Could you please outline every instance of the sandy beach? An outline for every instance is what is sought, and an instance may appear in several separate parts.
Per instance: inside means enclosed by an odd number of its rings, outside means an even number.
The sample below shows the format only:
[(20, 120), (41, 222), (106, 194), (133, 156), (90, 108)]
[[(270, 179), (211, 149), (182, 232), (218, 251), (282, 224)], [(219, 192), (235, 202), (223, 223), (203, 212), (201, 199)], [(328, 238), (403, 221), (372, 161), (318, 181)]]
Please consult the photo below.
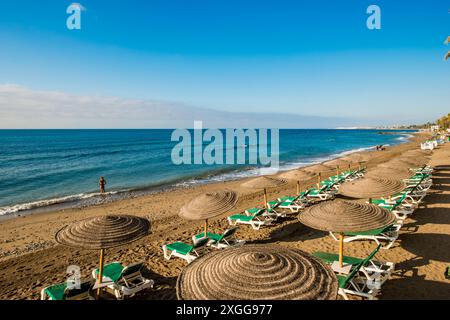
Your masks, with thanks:
[[(188, 241), (191, 236), (202, 229), (201, 222), (187, 221), (178, 217), (179, 209), (195, 196), (208, 191), (228, 189), (239, 192), (239, 201), (235, 210), (210, 221), (210, 229), (220, 233), (228, 227), (226, 216), (253, 207), (263, 205), (263, 191), (241, 185), (252, 178), (240, 180), (223, 182), (178, 189), (81, 209), (69, 209), (61, 211), (24, 216), (0, 222), (0, 280), (2, 284), (0, 299), (39, 299), (40, 290), (46, 286), (64, 281), (68, 265), (80, 265), (83, 278), (89, 278), (92, 269), (97, 267), (98, 252), (67, 248), (56, 244), (53, 237), (57, 231), (68, 224), (89, 217), (108, 214), (130, 214), (150, 218), (152, 231), (150, 235), (130, 245), (106, 251), (106, 262), (119, 261), (125, 264), (144, 260), (150, 278), (155, 281), (155, 288), (136, 295), (133, 299), (176, 299), (175, 284), (178, 275), (186, 264), (182, 259), (165, 260), (161, 248), (164, 243), (176, 241)], [(398, 240), (391, 249), (379, 251), (376, 259), (394, 262), (396, 267), (391, 279), (384, 284), (379, 299), (450, 299), (450, 281), (445, 279), (444, 272), (450, 261), (450, 143), (446, 143), (433, 151), (430, 164), (436, 168), (433, 179), (434, 185), (421, 206), (405, 223)], [(250, 226), (241, 226), (237, 236), (248, 243), (273, 244), (300, 249), (310, 253), (317, 251), (337, 252), (338, 244), (326, 233), (311, 229), (301, 224), (294, 213), (272, 225), (255, 232)], [(390, 147), (383, 151), (368, 151), (360, 153), (368, 169), (399, 156), (405, 151), (419, 148), (419, 142), (425, 140), (427, 135), (418, 134), (408, 142)], [(346, 245), (344, 254), (358, 257), (366, 257), (375, 247), (374, 242), (356, 241)], [(269, 199), (295, 194), (296, 180), (286, 180), (285, 184), (267, 190)], [(322, 178), (335, 174), (335, 169), (324, 172), (319, 164), (308, 168), (313, 174), (310, 179), (301, 181), (301, 188), (305, 189), (318, 181), (314, 174), (321, 172)], [(285, 180), (286, 172), (277, 174)], [(346, 159), (356, 159), (355, 153)], [(352, 167), (359, 166), (355, 160)]]

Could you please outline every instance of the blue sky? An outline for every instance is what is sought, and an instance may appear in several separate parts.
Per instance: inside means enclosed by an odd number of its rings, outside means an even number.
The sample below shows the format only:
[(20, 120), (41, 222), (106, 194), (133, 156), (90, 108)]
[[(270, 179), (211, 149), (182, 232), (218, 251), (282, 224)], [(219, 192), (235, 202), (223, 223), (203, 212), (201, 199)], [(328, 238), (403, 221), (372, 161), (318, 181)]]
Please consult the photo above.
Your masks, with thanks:
[[(236, 112), (273, 112), (314, 116), (354, 118), (354, 125), (420, 122), (432, 120), (449, 111), (450, 62), (443, 61), (444, 55), (450, 48), (442, 43), (450, 33), (450, 3), (446, 1), (371, 1), (359, 0), (337, 1), (274, 1), (201, 0), (121, 1), (79, 0), (86, 10), (82, 12), (82, 30), (66, 29), (66, 8), (72, 1), (18, 1), (3, 3), (0, 12), (0, 85), (13, 84), (26, 88), (28, 95), (38, 92), (44, 104), (43, 92), (55, 92), (86, 97), (117, 97), (121, 99), (153, 101), (178, 106)], [(381, 9), (381, 30), (369, 30), (366, 26), (366, 7), (376, 3)], [(24, 101), (17, 96), (8, 100), (9, 91), (4, 89), (0, 106)], [(20, 116), (11, 105), (7, 114), (10, 120)], [(36, 127), (31, 120), (19, 126)], [(124, 127), (132, 126), (132, 120), (123, 123)], [(0, 120), (0, 128), (7, 125)]]

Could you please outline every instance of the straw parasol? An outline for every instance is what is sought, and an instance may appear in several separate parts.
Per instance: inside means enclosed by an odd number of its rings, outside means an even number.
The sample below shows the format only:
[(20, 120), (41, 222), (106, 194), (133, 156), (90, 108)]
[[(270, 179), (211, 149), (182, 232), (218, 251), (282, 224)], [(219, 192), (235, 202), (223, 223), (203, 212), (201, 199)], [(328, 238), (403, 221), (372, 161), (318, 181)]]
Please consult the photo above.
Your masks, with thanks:
[(397, 158), (381, 164), (380, 163), (379, 167), (400, 168), (406, 168), (425, 165), (428, 161), (428, 160), (424, 158), (420, 159), (421, 158), (402, 157), (404, 158)]
[(304, 170), (300, 169), (296, 169), (298, 170), (291, 170), (284, 173), (280, 174), (280, 177), (289, 180), (309, 180), (315, 177), (315, 174), (309, 171)]
[(305, 167), (303, 170), (310, 172), (316, 173), (319, 172), (330, 172), (334, 169), (332, 167), (326, 166), (322, 164), (316, 164), (309, 167)]
[(428, 163), (430, 159), (424, 156), (414, 155), (403, 155), (397, 158), (400, 161), (402, 161), (412, 165), (424, 165)]
[(287, 184), (287, 180), (281, 179), (265, 176), (261, 176), (256, 178), (255, 178), (241, 184), (241, 186), (245, 188), (258, 189), (269, 188), (278, 187)]
[(336, 159), (324, 162), (323, 165), (324, 165), (331, 168), (335, 168), (336, 170), (336, 174), (339, 174), (339, 169), (345, 167), (352, 165), (350, 164), (352, 163), (341, 158), (337, 158), (339, 159)]
[(193, 199), (180, 209), (179, 216), (188, 220), (205, 220), (205, 236), (207, 235), (208, 219), (213, 218), (227, 212), (228, 211), (235, 207), (238, 199), (237, 193), (230, 191), (219, 191), (215, 192), (210, 192), (202, 194)]
[(353, 153), (345, 156), (340, 159), (353, 163), (365, 162), (373, 157), (374, 157), (375, 154), (373, 153), (369, 153), (365, 152), (367, 153)]
[(268, 207), (267, 206), (267, 188), (273, 188), (285, 185), (288, 182), (284, 179), (281, 179), (264, 176), (262, 176), (250, 180), (241, 184), (242, 187), (250, 189), (263, 189), (264, 199), (264, 206)]
[[(71, 247), (76, 247), (93, 250), (100, 250), (100, 259), (99, 266), (98, 285), (102, 283), (104, 255), (104, 250), (110, 248), (128, 244), (137, 240), (149, 234), (150, 228), (150, 221), (144, 218), (128, 215), (105, 215), (86, 219), (76, 222), (61, 229), (55, 234), (55, 240), (60, 244)], [(100, 287), (97, 292), (100, 293)]]
[(338, 284), (337, 279), (333, 271), (317, 258), (298, 249), (291, 249), (274, 245), (245, 245), (247, 246), (211, 252), (195, 260), (183, 269), (177, 280), (176, 288), (178, 300), (261, 300), (266, 299), (301, 300), (328, 300), (337, 298)]
[(427, 157), (431, 156), (431, 154), (430, 150), (427, 150), (415, 149), (413, 150), (409, 150), (403, 153), (402, 155), (405, 156), (412, 156)]
[(352, 198), (358, 198), (362, 199), (369, 198), (375, 198), (387, 196), (397, 193), (403, 190), (405, 187), (404, 183), (400, 181), (383, 178), (375, 178), (366, 177), (353, 181), (343, 183), (339, 189), (339, 194)]
[(342, 268), (344, 232), (358, 232), (382, 228), (390, 225), (396, 221), (395, 216), (387, 210), (376, 205), (370, 204), (365, 204), (352, 201), (342, 200), (336, 200), (321, 203), (310, 207), (303, 211), (298, 217), (301, 223), (307, 226), (318, 230), (336, 232), (340, 234), (339, 259), (340, 266)]
[(384, 178), (389, 179), (400, 180), (405, 179), (411, 176), (411, 172), (408, 170), (404, 168), (398, 168), (396, 169), (388, 167), (386, 168), (380, 167), (376, 167), (372, 169), (365, 175), (365, 177), (372, 178)]

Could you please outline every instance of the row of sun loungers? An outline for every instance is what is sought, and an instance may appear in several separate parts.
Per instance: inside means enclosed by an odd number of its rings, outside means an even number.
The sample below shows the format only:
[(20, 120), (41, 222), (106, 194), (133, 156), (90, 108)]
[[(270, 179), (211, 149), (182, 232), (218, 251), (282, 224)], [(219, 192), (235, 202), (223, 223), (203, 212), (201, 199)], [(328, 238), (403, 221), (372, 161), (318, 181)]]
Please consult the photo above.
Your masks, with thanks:
[[(144, 263), (135, 263), (124, 267), (120, 262), (113, 262), (104, 266), (103, 271), (103, 280), (102, 284), (118, 299), (122, 300), (124, 297), (133, 295), (140, 291), (153, 287), (154, 281), (143, 276), (141, 271), (144, 267)], [(95, 281), (98, 275), (98, 269), (92, 270), (92, 279), (82, 281), (78, 285), (74, 283), (70, 284), (66, 283), (59, 284), (43, 288), (41, 292), (41, 300), (94, 300), (94, 296), (90, 293), (95, 287)]]
[[(394, 270), (395, 266), (393, 262), (381, 262), (373, 259), (376, 254), (381, 248), (388, 249), (394, 244), (398, 237), (399, 231), (403, 225), (404, 219), (413, 213), (423, 199), (431, 185), (431, 167), (416, 168), (413, 176), (404, 181), (412, 183), (400, 193), (393, 195), (387, 199), (375, 199), (370, 202), (379, 205), (395, 214), (399, 220), (394, 224), (385, 228), (354, 233), (345, 233), (344, 242), (349, 242), (357, 240), (370, 240), (375, 241), (378, 245), (376, 249), (364, 260), (352, 257), (344, 256), (343, 262), (348, 265), (351, 265), (351, 272), (345, 276), (338, 274), (339, 287), (339, 294), (345, 299), (349, 299), (348, 295), (353, 295), (373, 300), (380, 291), (382, 286)], [(326, 263), (331, 264), (338, 260), (338, 255), (321, 252), (317, 252), (313, 254)], [(331, 237), (338, 242), (338, 236), (330, 232)]]
[(321, 182), (319, 188), (311, 188), (293, 197), (284, 197), (268, 202), (264, 208), (250, 208), (241, 213), (232, 215), (227, 218), (230, 228), (226, 230), (221, 235), (209, 233), (205, 237), (203, 233), (192, 237), (192, 243), (188, 244), (180, 241), (168, 244), (162, 246), (165, 258), (169, 260), (173, 257), (177, 257), (183, 259), (189, 263), (208, 251), (216, 249), (222, 249), (234, 246), (244, 245), (244, 241), (237, 239), (235, 235), (238, 229), (237, 224), (250, 225), (254, 230), (258, 230), (263, 226), (271, 225), (276, 222), (278, 218), (287, 216), (286, 210), (292, 213), (297, 213), (302, 209), (309, 205), (318, 201), (322, 201), (332, 199), (336, 193), (339, 185), (345, 181), (350, 181), (363, 175), (363, 170), (357, 170), (355, 171), (347, 171), (329, 178)]
[[(404, 180), (406, 187), (403, 191), (385, 198), (375, 199), (369, 199), (370, 203), (383, 207), (393, 213), (397, 219), (395, 223), (385, 228), (344, 234), (344, 242), (349, 242), (357, 240), (370, 240), (376, 242), (377, 246), (366, 258), (360, 258), (348, 256), (343, 256), (343, 263), (349, 272), (345, 273), (337, 272), (339, 288), (339, 294), (346, 300), (352, 295), (368, 299), (374, 299), (395, 268), (394, 263), (377, 261), (375, 257), (380, 249), (389, 249), (397, 239), (404, 220), (412, 214), (419, 206), (432, 184), (432, 177), (433, 169), (427, 165), (419, 168), (412, 168), (410, 177)], [(299, 213), (304, 208), (317, 202), (332, 199), (338, 191), (341, 184), (345, 182), (360, 178), (365, 174), (363, 170), (344, 172), (321, 181), (316, 188), (311, 188), (293, 196), (281, 197), (275, 200), (267, 202), (263, 208), (250, 208), (241, 213), (232, 215), (226, 218), (231, 227), (220, 234), (210, 232), (195, 234), (188, 243), (180, 241), (163, 245), (164, 258), (168, 260), (174, 257), (180, 258), (190, 263), (207, 252), (214, 250), (220, 250), (243, 245), (245, 241), (238, 239), (236, 235), (238, 224), (249, 225), (257, 231), (264, 226), (273, 224), (281, 217), (294, 213)], [(153, 287), (154, 281), (143, 276), (142, 271), (145, 264), (139, 263), (124, 266), (119, 262), (112, 262), (103, 267), (102, 287), (104, 287), (118, 299), (123, 299), (127, 296), (131, 296), (143, 290)], [(77, 286), (72, 285), (68, 282), (47, 287), (41, 290), (41, 299), (64, 300), (95, 299), (91, 292), (96, 286), (99, 271), (96, 269), (92, 271), (92, 279), (83, 281)], [(312, 254), (331, 267), (339, 261), (339, 255), (324, 252), (316, 252)], [(330, 231), (330, 236), (337, 241), (339, 240), (337, 235)]]

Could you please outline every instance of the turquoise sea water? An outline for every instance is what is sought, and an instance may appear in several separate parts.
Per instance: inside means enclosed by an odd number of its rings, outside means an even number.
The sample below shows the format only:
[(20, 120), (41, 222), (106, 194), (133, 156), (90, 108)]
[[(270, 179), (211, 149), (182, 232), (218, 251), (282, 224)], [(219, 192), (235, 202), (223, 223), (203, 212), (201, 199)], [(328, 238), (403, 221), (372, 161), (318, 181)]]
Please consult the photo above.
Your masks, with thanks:
[[(171, 141), (172, 130), (0, 130), (0, 215), (16, 214), (25, 210), (36, 209), (40, 210), (62, 206), (78, 206), (94, 204), (106, 200), (97, 194), (99, 177), (104, 176), (107, 181), (108, 201), (120, 198), (142, 194), (163, 186), (191, 185), (199, 183), (232, 179), (258, 174), (257, 165), (174, 165), (171, 160), (171, 152), (176, 142)], [(407, 139), (408, 133), (404, 131), (393, 131), (389, 134), (379, 134), (379, 130), (287, 130), (280, 130), (280, 166), (282, 170), (303, 166), (336, 157), (346, 152), (361, 150), (381, 144), (397, 144)]]

